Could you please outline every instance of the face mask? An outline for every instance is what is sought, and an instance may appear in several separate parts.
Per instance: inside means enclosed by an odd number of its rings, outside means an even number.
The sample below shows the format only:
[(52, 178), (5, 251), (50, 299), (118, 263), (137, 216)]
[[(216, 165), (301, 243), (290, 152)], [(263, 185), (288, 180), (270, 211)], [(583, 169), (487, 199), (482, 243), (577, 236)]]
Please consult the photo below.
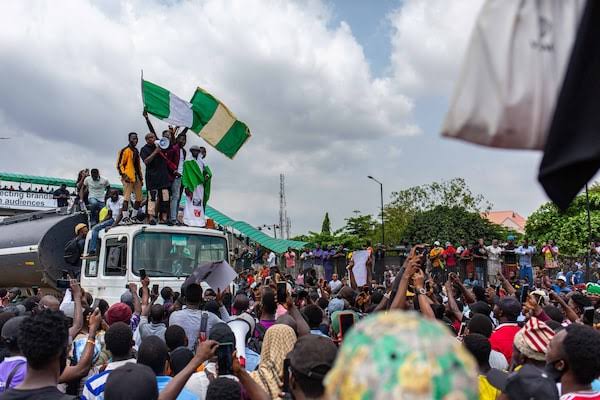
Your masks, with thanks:
[(565, 367), (564, 365), (562, 370), (557, 369), (555, 364), (561, 360), (558, 360), (553, 362), (547, 363), (544, 370), (547, 375), (556, 382), (560, 382), (562, 375), (565, 373), (566, 369), (566, 365)]

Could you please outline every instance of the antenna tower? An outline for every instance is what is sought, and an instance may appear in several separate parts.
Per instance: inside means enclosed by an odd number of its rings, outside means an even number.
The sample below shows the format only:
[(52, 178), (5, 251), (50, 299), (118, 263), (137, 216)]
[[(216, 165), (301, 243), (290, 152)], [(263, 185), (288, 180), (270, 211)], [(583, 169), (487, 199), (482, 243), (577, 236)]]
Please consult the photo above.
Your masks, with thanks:
[(289, 239), (290, 234), (291, 222), (287, 214), (287, 208), (285, 192), (285, 178), (284, 174), (280, 174), (280, 194), (279, 192), (280, 202), (279, 219), (280, 237), (282, 238)]

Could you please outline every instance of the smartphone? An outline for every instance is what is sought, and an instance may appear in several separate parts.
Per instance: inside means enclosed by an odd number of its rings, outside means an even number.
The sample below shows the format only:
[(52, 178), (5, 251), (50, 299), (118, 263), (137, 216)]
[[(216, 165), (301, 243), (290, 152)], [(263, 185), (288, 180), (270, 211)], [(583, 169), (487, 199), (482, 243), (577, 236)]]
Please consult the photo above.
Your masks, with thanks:
[(38, 296), (37, 295), (39, 291), (39, 286), (32, 286), (32, 292), (34, 296)]
[(152, 292), (154, 295), (158, 295), (159, 291), (159, 286), (158, 284), (154, 284), (152, 287)]
[(232, 357), (235, 347), (233, 343), (228, 342), (219, 344), (216, 352), (217, 358), (217, 367), (219, 376), (226, 375), (233, 375), (233, 366), (232, 368), (233, 361)]
[(63, 280), (67, 280), (69, 279), (69, 275), (67, 270), (62, 270), (62, 278)]
[(521, 304), (524, 304), (527, 300), (529, 292), (529, 284), (526, 283), (522, 285), (521, 294), (521, 298), (520, 300)]
[(463, 321), (464, 322), (461, 322), (460, 326), (457, 337), (463, 337), (467, 326), (467, 322)]
[(147, 275), (146, 274), (146, 270), (144, 268), (140, 268), (139, 270), (140, 280), (141, 280), (145, 279)]
[(92, 312), (96, 310), (96, 308), (98, 308), (99, 307), (100, 299), (96, 298), (93, 302), (91, 306)]
[(343, 338), (352, 326), (354, 323), (354, 315), (350, 314), (340, 314), (339, 317), (340, 334), (342, 338)]
[(285, 304), (285, 303), (287, 299), (287, 284), (284, 282), (279, 282), (277, 285), (277, 300), (279, 304)]
[(583, 308), (583, 323), (587, 325), (593, 325), (595, 310), (593, 306), (587, 306)]
[(203, 342), (207, 340), (207, 336), (206, 331), (207, 333), (207, 328), (208, 314), (206, 313), (202, 313), (200, 327), (199, 336), (201, 341)]
[(70, 281), (67, 279), (58, 279), (56, 282), (56, 287), (59, 289), (66, 289), (70, 288)]
[(292, 398), (290, 397), (285, 397), (285, 396), (290, 394), (289, 380), (290, 359), (286, 358), (284, 359), (283, 368), (283, 383), (282, 390), (285, 399), (286, 398)]

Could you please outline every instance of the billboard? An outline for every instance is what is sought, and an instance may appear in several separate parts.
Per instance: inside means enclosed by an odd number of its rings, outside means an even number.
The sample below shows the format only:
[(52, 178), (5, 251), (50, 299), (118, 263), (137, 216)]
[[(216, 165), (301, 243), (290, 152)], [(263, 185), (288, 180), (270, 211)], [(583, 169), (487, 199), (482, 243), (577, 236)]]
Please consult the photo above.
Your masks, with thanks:
[(0, 208), (20, 210), (29, 210), (38, 211), (57, 208), (57, 200), (53, 198), (53, 193), (26, 192), (22, 191), (0, 190)]

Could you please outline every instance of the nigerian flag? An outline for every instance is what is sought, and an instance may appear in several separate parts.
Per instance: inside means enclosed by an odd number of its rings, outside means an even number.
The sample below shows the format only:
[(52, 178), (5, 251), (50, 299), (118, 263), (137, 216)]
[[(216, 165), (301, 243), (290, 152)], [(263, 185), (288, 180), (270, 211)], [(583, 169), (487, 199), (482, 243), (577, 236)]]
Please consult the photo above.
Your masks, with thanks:
[(173, 125), (187, 127), (196, 133), (212, 146), (230, 158), (234, 157), (237, 152), (251, 135), (247, 126), (236, 118), (234, 114), (222, 103), (212, 95), (198, 87), (190, 102), (183, 100), (167, 90), (151, 82), (142, 80), (142, 96), (145, 110), (149, 113), (162, 120)]

